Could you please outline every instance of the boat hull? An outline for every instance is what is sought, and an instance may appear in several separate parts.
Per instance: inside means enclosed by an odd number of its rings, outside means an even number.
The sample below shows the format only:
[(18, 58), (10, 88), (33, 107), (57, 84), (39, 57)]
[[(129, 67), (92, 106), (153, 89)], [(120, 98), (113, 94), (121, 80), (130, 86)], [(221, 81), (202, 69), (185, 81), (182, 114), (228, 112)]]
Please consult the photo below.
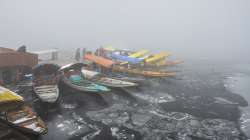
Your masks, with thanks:
[(54, 103), (58, 101), (59, 95), (59, 89), (57, 85), (42, 85), (44, 86), (39, 86), (33, 87), (33, 89), (35, 93), (42, 102), (50, 103)]
[(68, 87), (77, 91), (83, 92), (94, 93), (101, 93), (111, 91), (109, 89), (105, 89), (105, 91), (103, 91), (93, 88), (89, 88), (82, 86), (77, 86), (71, 83), (71, 81), (65, 78), (61, 78), (60, 82), (64, 85), (66, 85)]
[(56, 103), (59, 97), (59, 89), (57, 85), (58, 85), (58, 71), (60, 67), (58, 65), (50, 63), (44, 63), (36, 66), (32, 69), (33, 77), (32, 85), (33, 89), (34, 92), (41, 101), (47, 103)]
[(59, 70), (59, 78), (61, 82), (62, 83), (75, 90), (81, 91), (83, 92), (100, 93), (107, 92), (111, 90), (106, 87), (101, 85), (99, 85), (94, 83), (86, 79), (82, 74), (81, 70), (84, 65), (85, 67), (85, 64), (81, 63), (72, 63), (61, 67)]
[(113, 69), (114, 71), (123, 72), (135, 75), (138, 75), (151, 78), (158, 78), (167, 77), (171, 77), (177, 75), (173, 72), (169, 72), (155, 71), (146, 70), (136, 69), (130, 69), (120, 66), (114, 66)]
[(113, 88), (131, 87), (139, 86), (138, 85), (138, 84), (130, 82), (120, 80), (108, 77), (99, 73), (94, 71), (90, 71), (88, 70), (82, 69), (82, 74), (91, 81), (96, 83), (102, 85)]
[(106, 86), (114, 88), (121, 88), (130, 87), (134, 87), (138, 86), (138, 84), (130, 82), (126, 82), (121, 80), (111, 78), (107, 78), (105, 77), (103, 78), (102, 78), (97, 81), (96, 82), (96, 83)]
[[(32, 111), (33, 110), (29, 107), (24, 105), (23, 107), (22, 105), (22, 109), (13, 111), (6, 112), (6, 120), (5, 120), (9, 125), (14, 127), (15, 128), (25, 133), (27, 133), (35, 135), (42, 135), (47, 133), (48, 131), (47, 127), (40, 117), (36, 115), (36, 113)], [(26, 110), (23, 108), (28, 108), (28, 111), (24, 111)], [(24, 114), (26, 115), (23, 115)]]

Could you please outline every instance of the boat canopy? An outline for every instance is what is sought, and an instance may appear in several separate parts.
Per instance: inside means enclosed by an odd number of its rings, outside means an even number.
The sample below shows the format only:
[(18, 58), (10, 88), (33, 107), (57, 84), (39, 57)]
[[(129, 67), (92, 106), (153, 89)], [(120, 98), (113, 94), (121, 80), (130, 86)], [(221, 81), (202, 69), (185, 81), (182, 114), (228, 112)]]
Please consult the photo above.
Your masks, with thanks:
[(144, 60), (146, 61), (144, 62), (151, 63), (158, 61), (162, 59), (164, 59), (171, 54), (169, 53), (171, 52), (161, 52), (161, 53), (150, 56)]
[(137, 64), (142, 62), (143, 60), (144, 59), (135, 58), (123, 55), (121, 55), (117, 53), (112, 53), (111, 56), (113, 59), (117, 59), (123, 61), (133, 64)]
[(109, 45), (109, 46), (104, 47), (103, 49), (107, 51), (113, 51), (117, 50), (113, 47)]
[(59, 70), (59, 71), (72, 69), (75, 68), (81, 68), (85, 66), (87, 66), (87, 64), (82, 63), (78, 62), (76, 63), (72, 63), (62, 66)]
[(143, 50), (136, 52), (128, 56), (130, 57), (139, 58), (137, 57), (142, 57), (150, 51), (147, 50)]
[(95, 63), (107, 68), (113, 67), (111, 66), (115, 63), (113, 61), (102, 57), (91, 54), (86, 54), (84, 58)]
[(1, 86), (0, 87), (0, 104), (10, 102), (23, 101), (23, 98), (19, 95)]
[(39, 64), (35, 66), (34, 66), (32, 70), (33, 74), (33, 75), (37, 76), (35, 75), (52, 74), (57, 73), (57, 72), (59, 69), (60, 68), (59, 65), (51, 63), (41, 63), (43, 64)]

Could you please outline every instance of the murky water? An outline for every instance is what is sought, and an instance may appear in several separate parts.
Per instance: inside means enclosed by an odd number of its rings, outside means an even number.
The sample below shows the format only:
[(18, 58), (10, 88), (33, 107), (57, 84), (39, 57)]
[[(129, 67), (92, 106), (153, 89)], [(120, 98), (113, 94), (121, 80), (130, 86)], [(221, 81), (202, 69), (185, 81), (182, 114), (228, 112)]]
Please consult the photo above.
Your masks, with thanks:
[[(246, 100), (250, 101), (250, 82), (250, 75), (249, 75), (245, 73), (237, 73), (233, 75), (231, 76), (233, 77), (227, 77), (225, 80), (225, 87), (231, 91), (235, 93), (237, 93), (243, 96)], [(242, 115), (240, 119), (241, 125), (242, 130), (250, 137), (250, 107), (244, 107), (246, 108), (241, 108), (242, 112)]]
[[(61, 95), (59, 103), (53, 106), (42, 105), (38, 100), (33, 103), (37, 111), (46, 122), (49, 129), (49, 133), (39, 138), (41, 140), (133, 140), (138, 140), (142, 139), (149, 140), (174, 139), (179, 140), (202, 139), (246, 139), (241, 130), (248, 134), (250, 126), (250, 111), (246, 100), (250, 101), (248, 92), (249, 76), (247, 73), (241, 74), (241, 67), (233, 69), (232, 66), (226, 65), (222, 66), (211, 63), (207, 64), (195, 62), (186, 64), (175, 68), (178, 72), (178, 76), (174, 78), (158, 79), (148, 80), (145, 85), (139, 88), (125, 89), (114, 89), (112, 92), (103, 94), (90, 94), (78, 92), (61, 86)], [(31, 92), (28, 92), (28, 98), (31, 102), (35, 97), (30, 97)], [(239, 107), (243, 110), (243, 114), (240, 113)]]

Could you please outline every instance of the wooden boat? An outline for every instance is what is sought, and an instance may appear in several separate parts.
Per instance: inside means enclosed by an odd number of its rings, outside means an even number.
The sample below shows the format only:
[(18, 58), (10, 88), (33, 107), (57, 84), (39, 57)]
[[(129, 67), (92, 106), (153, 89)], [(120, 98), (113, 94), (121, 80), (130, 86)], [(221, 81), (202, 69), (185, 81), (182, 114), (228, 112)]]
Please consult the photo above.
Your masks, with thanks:
[(135, 68), (131, 68), (119, 65), (118, 65), (114, 62), (111, 60), (98, 56), (96, 56), (92, 54), (86, 54), (84, 58), (95, 63), (96, 64), (111, 70), (111, 71), (115, 71), (124, 73), (128, 73), (134, 75), (138, 75), (146, 77), (153, 77), (157, 78), (164, 77), (174, 76), (177, 75), (173, 72), (156, 71), (146, 70)]
[(37, 134), (35, 135), (42, 134), (46, 134), (47, 132), (47, 128), (45, 124), (38, 115), (34, 112), (33, 112), (32, 108), (26, 105), (24, 105), (19, 108), (12, 110), (6, 112), (6, 120), (11, 123), (9, 124), (24, 132), (28, 133)]
[(168, 66), (174, 66), (183, 62), (182, 60), (178, 60), (170, 61), (165, 59), (169, 56), (170, 56), (170, 52), (161, 52), (157, 54), (149, 55), (147, 55), (148, 51), (149, 50), (143, 50), (135, 52), (131, 51), (125, 51), (108, 47), (106, 48), (100, 48), (102, 53), (98, 53), (101, 54), (96, 56), (100, 56), (115, 62), (117, 66), (118, 65), (122, 66), (127, 65), (131, 65), (135, 68), (147, 70), (156, 71), (166, 68)]
[(90, 92), (97, 93), (106, 92), (110, 91), (110, 89), (106, 87), (95, 83), (90, 81), (85, 78), (81, 71), (82, 67), (85, 66), (83, 63), (71, 63), (73, 64), (64, 65), (66, 66), (61, 67), (59, 71), (60, 77), (61, 82), (71, 88), (76, 90), (86, 92)]
[(135, 69), (131, 69), (124, 67), (120, 66), (116, 66), (112, 68), (114, 69), (113, 70), (121, 72), (124, 72), (129, 73), (135, 75), (140, 75), (146, 77), (156, 78), (167, 77), (171, 77), (176, 75), (176, 73), (172, 72), (155, 71), (145, 70), (139, 69), (133, 68)]
[(116, 79), (110, 78), (102, 74), (97, 72), (84, 69), (82, 69), (82, 74), (83, 74), (85, 78), (89, 79), (89, 80), (99, 84), (102, 85), (109, 87), (117, 88), (117, 87), (121, 88), (119, 87), (134, 87), (138, 85), (138, 84), (130, 82), (128, 82)]
[(54, 103), (58, 100), (59, 96), (59, 92), (58, 83), (59, 80), (58, 73), (57, 73), (60, 67), (59, 66), (55, 64), (46, 63), (44, 64), (40, 64), (34, 67), (33, 70), (33, 89), (36, 94), (42, 102), (53, 103)]
[(1, 106), (1, 108), (1, 119), (6, 122), (10, 125), (18, 129), (23, 132), (27, 133), (36, 134), (43, 134), (47, 133), (47, 128), (45, 124), (41, 119), (32, 109), (32, 108), (24, 104), (23, 98), (17, 94), (3, 87), (0, 87), (0, 103), (2, 107), (3, 106), (8, 106), (12, 103), (18, 105), (14, 107), (8, 107), (3, 109)]
[(111, 72), (113, 73), (105, 73), (106, 76), (111, 78), (114, 79), (125, 81), (126, 81), (138, 84), (139, 85), (140, 85), (146, 81), (146, 80), (145, 78), (141, 76), (137, 76), (133, 75), (133, 76), (123, 73)]
[(0, 140), (33, 140), (31, 139), (35, 137), (33, 137), (27, 136), (16, 129), (8, 124), (9, 123), (4, 120), (0, 119)]
[(163, 67), (170, 66), (174, 66), (178, 64), (183, 63), (183, 61), (181, 60), (167, 61), (169, 60), (161, 60), (161, 61), (154, 63), (146, 63), (145, 66), (146, 67), (158, 68)]
[(181, 63), (184, 62), (180, 60), (170, 61), (166, 60), (166, 58), (171, 54), (168, 52), (162, 52), (158, 54), (144, 56), (149, 52), (146, 50), (142, 50), (137, 52), (136, 52), (129, 55), (123, 54), (122, 56), (119, 52), (117, 55), (117, 51), (113, 51), (113, 53), (111, 53), (111, 58), (115, 61), (120, 65), (127, 65), (129, 64), (134, 66), (134, 67), (142, 69), (143, 68), (147, 68), (156, 69), (163, 68), (167, 66), (173, 66)]

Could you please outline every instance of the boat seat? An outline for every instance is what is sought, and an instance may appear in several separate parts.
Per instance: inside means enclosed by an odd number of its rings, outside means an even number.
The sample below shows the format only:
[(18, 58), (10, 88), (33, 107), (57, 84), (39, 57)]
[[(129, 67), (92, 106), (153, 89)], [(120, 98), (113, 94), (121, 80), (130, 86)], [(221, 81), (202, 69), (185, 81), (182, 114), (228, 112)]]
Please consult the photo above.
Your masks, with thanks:
[(74, 83), (78, 83), (82, 81), (83, 80), (81, 76), (79, 75), (71, 75), (69, 79)]

